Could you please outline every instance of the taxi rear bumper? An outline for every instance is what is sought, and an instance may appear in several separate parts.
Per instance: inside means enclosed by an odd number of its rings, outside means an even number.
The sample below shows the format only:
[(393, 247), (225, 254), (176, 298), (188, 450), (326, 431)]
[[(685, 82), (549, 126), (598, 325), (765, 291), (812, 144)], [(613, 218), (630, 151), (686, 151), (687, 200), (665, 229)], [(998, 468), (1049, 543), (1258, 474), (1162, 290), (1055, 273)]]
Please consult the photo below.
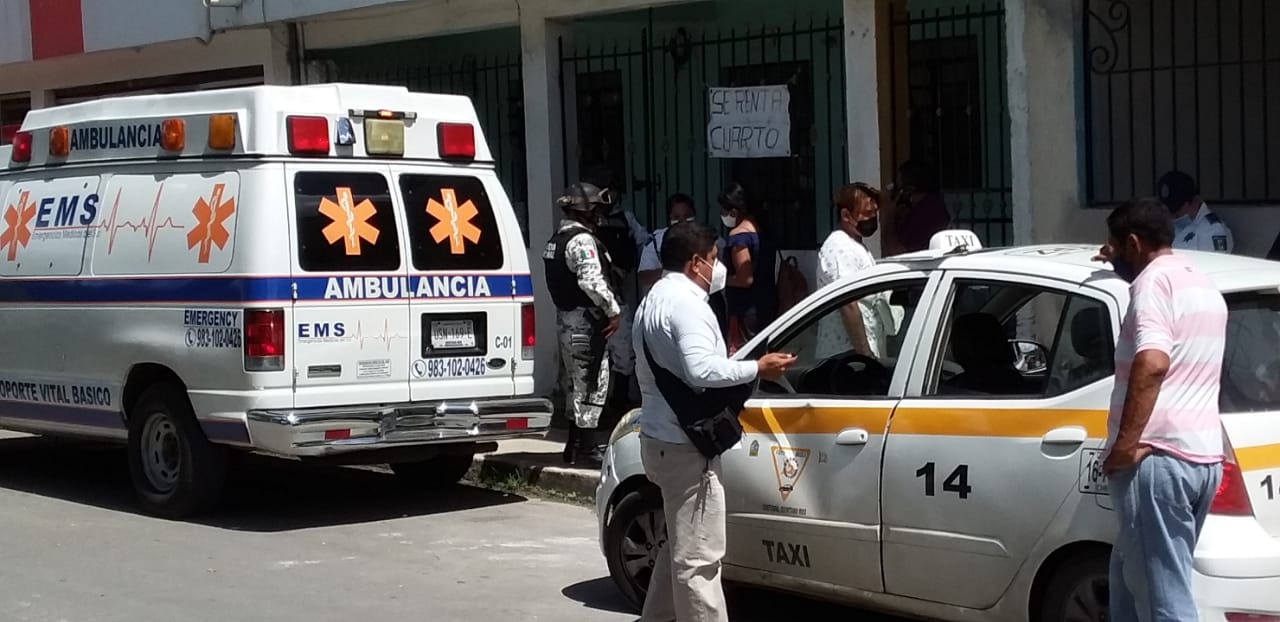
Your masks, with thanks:
[(263, 451), (292, 457), (319, 457), (375, 450), (467, 442), (478, 442), (544, 435), (549, 427), (553, 410), (550, 400), (532, 397), (515, 398), (465, 399), (335, 408), (250, 410), (246, 417), (252, 446)]

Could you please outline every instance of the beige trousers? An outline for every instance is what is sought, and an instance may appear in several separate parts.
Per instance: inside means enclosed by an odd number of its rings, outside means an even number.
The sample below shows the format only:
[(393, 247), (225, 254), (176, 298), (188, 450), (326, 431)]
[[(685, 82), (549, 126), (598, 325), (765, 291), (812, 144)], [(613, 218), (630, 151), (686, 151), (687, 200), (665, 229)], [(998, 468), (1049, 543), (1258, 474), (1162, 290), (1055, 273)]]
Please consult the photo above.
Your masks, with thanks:
[(727, 611), (721, 580), (722, 561), (726, 547), (725, 500), (720, 477), (720, 458), (712, 459), (709, 469), (707, 459), (691, 444), (672, 444), (641, 436), (642, 459), (647, 477), (661, 489), (668, 539), (660, 548), (643, 607), (641, 622), (728, 622)]

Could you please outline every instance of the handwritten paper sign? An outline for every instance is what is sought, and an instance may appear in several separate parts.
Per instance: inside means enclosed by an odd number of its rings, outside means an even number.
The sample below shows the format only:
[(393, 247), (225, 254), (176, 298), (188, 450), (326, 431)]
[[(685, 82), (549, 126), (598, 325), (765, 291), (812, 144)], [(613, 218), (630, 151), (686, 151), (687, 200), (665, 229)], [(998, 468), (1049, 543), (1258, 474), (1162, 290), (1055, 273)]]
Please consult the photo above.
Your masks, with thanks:
[(769, 85), (765, 86), (719, 88), (709, 88), (709, 118), (707, 130), (707, 142), (711, 158), (765, 158), (790, 156), (790, 94), (787, 85)]

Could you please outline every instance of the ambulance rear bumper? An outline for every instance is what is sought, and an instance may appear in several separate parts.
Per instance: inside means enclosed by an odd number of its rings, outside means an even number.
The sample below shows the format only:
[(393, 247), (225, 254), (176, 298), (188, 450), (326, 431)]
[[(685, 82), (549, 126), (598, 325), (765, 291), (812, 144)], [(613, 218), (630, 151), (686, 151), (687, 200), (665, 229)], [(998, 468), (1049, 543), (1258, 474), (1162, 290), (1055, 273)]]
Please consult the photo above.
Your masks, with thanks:
[(286, 456), (317, 457), (383, 449), (468, 442), (483, 442), (544, 435), (549, 426), (553, 410), (550, 400), (532, 397), (514, 398), (453, 400), (339, 408), (251, 410), (246, 414), (252, 445), (257, 449)]

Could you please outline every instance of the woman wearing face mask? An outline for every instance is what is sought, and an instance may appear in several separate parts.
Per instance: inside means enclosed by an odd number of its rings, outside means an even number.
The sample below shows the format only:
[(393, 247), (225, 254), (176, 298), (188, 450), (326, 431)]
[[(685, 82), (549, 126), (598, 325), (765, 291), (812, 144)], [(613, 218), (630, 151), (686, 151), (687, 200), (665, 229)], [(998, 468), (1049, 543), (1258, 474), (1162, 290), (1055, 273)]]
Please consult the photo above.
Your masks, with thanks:
[[(838, 280), (848, 278), (875, 266), (875, 259), (865, 246), (865, 239), (878, 232), (880, 191), (865, 183), (845, 184), (834, 198), (837, 226), (819, 249), (816, 288), (821, 288)], [(879, 296), (868, 296), (843, 306), (839, 314), (829, 314), (820, 321), (816, 346), (818, 358), (826, 358), (852, 350), (878, 359), (884, 356), (887, 336), (893, 330), (893, 318), (886, 299)]]
[(731, 184), (719, 198), (722, 223), (729, 233), (725, 246), (728, 276), (725, 292), (728, 321), (729, 350), (731, 354), (773, 320), (773, 306), (776, 301), (773, 255), (765, 247), (763, 236), (742, 185), (736, 182)]

